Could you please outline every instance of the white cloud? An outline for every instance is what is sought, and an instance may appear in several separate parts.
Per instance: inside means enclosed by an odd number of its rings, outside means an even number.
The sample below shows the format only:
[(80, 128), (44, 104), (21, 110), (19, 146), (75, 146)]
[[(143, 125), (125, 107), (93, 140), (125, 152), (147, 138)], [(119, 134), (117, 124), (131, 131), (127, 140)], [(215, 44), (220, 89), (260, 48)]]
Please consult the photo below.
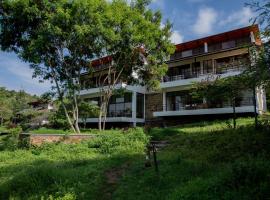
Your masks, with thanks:
[(195, 23), (192, 27), (193, 30), (196, 34), (201, 35), (209, 34), (212, 32), (214, 24), (216, 23), (218, 15), (216, 11), (212, 8), (206, 7), (205, 8), (201, 8), (198, 13), (198, 15)]
[(249, 7), (244, 7), (240, 10), (236, 11), (228, 15), (228, 17), (223, 20), (222, 19), (219, 23), (219, 25), (223, 26), (227, 25), (234, 26), (245, 26), (250, 24), (250, 19), (254, 17), (254, 13), (252, 11)]
[(171, 42), (175, 44), (177, 44), (182, 43), (184, 38), (179, 32), (180, 31), (173, 31), (171, 38)]

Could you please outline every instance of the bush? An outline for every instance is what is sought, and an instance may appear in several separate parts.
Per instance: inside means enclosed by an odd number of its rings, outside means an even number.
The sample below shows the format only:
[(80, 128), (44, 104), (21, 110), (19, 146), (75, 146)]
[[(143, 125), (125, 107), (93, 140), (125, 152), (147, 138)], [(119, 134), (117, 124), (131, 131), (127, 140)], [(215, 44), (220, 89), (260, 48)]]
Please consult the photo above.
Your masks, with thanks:
[(3, 140), (0, 140), (0, 150), (6, 150), (13, 151), (17, 149), (19, 145), (19, 135), (22, 131), (21, 127), (16, 127), (18, 128), (13, 128), (8, 130), (9, 134), (6, 136), (1, 139)]
[(97, 137), (89, 141), (88, 146), (90, 148), (94, 148), (101, 153), (106, 154), (118, 153), (123, 152), (137, 152), (137, 153), (145, 151), (145, 147), (149, 140), (149, 139), (145, 134), (142, 128), (133, 128), (135, 129), (130, 129), (124, 132), (114, 133), (113, 134), (109, 133), (104, 133), (97, 135)]

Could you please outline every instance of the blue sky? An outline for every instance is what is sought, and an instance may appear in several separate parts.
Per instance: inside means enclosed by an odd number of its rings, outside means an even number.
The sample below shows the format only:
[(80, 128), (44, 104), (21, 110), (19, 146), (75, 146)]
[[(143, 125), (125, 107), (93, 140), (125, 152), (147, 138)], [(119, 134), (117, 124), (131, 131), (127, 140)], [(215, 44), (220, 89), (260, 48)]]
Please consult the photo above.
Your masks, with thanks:
[[(244, 4), (250, 0), (154, 0), (150, 7), (153, 9), (159, 9), (163, 13), (164, 21), (167, 19), (173, 23), (173, 34), (171, 39), (175, 43), (179, 43), (222, 32), (249, 25), (249, 19), (253, 17), (254, 13), (248, 8)], [(2, 52), (0, 50), (0, 85), (10, 89), (18, 90), (23, 89), (28, 92), (34, 94), (41, 94), (51, 89), (49, 82), (43, 83), (39, 83), (38, 79), (32, 79), (32, 72), (29, 68), (28, 64), (21, 61), (15, 54)]]

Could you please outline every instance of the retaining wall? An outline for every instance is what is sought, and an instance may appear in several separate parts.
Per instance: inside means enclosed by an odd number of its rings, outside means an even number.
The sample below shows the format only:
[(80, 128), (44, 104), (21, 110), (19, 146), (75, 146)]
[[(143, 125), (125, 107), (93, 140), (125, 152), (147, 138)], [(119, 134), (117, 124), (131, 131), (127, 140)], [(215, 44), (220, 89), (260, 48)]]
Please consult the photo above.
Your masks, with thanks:
[(23, 141), (28, 142), (28, 144), (35, 146), (39, 146), (45, 143), (53, 143), (60, 142), (72, 144), (73, 143), (78, 143), (84, 140), (88, 140), (93, 138), (97, 136), (89, 134), (72, 134), (68, 135), (60, 134), (37, 134), (24, 133), (20, 134), (20, 140)]

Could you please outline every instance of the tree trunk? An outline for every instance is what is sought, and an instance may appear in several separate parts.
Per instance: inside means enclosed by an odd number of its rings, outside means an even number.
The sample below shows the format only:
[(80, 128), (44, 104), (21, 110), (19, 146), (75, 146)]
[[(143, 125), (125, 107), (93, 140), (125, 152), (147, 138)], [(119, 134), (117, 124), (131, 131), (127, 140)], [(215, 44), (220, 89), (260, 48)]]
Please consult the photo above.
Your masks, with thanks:
[(258, 127), (258, 120), (257, 107), (256, 92), (256, 88), (254, 85), (253, 90), (253, 100), (254, 112), (255, 126), (256, 130)]
[(75, 128), (73, 124), (67, 111), (66, 107), (62, 101), (61, 102), (62, 106), (63, 106), (66, 117), (70, 126), (74, 133), (77, 133)]

